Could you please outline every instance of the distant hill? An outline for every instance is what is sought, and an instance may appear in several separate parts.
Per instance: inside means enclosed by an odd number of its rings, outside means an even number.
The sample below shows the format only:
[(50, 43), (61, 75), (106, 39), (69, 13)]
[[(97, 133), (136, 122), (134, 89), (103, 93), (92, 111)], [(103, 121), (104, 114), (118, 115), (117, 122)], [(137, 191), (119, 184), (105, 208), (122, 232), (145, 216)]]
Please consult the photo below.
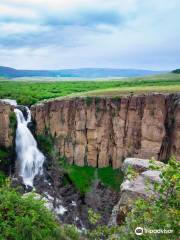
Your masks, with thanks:
[(171, 72), (173, 73), (180, 74), (180, 69), (176, 69)]
[(86, 68), (72, 69), (52, 70), (19, 70), (12, 68), (0, 66), (0, 76), (9, 78), (24, 77), (77, 77), (92, 78), (113, 77), (134, 77), (138, 76), (151, 75), (159, 73), (163, 73), (162, 72), (158, 71), (145, 70), (137, 69), (121, 69), (101, 68)]

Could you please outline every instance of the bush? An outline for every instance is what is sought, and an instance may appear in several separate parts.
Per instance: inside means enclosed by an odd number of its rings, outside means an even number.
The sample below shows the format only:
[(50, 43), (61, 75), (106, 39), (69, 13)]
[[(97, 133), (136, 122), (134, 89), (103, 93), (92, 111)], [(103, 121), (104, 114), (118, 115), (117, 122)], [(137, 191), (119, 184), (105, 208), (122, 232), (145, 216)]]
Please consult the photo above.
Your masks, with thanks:
[(54, 151), (54, 142), (53, 138), (49, 135), (44, 135), (40, 134), (42, 135), (37, 135), (37, 141), (41, 150), (44, 154), (48, 154), (50, 157), (52, 154), (53, 149)]
[(0, 187), (4, 185), (5, 183), (6, 177), (4, 172), (0, 170)]
[(11, 149), (0, 149), (0, 169), (3, 170), (7, 170), (9, 168), (11, 157)]
[(67, 237), (67, 240), (80, 240), (80, 233), (76, 227), (77, 226), (71, 225), (64, 225), (63, 231), (65, 236)]
[(40, 200), (36, 200), (33, 198), (33, 194), (26, 197), (23, 197), (13, 189), (7, 186), (0, 188), (0, 239), (23, 240), (69, 240), (78, 240), (78, 233), (74, 226), (68, 227), (59, 226), (59, 225), (50, 212), (43, 206), (43, 202)]
[(98, 223), (101, 218), (101, 215), (95, 212), (94, 212), (92, 208), (88, 209), (88, 218), (90, 222), (90, 223), (94, 225)]
[(87, 106), (91, 106), (91, 105), (93, 102), (93, 97), (87, 97), (86, 96), (85, 101), (87, 105)]
[(86, 235), (88, 240), (121, 240), (121, 236), (120, 227), (108, 226), (99, 226), (95, 229), (87, 232)]
[(8, 157), (9, 155), (7, 151), (5, 150), (0, 149), (0, 161)]
[(9, 117), (9, 126), (12, 130), (14, 135), (14, 133), (16, 128), (17, 119), (16, 121), (16, 116), (14, 112), (10, 112)]

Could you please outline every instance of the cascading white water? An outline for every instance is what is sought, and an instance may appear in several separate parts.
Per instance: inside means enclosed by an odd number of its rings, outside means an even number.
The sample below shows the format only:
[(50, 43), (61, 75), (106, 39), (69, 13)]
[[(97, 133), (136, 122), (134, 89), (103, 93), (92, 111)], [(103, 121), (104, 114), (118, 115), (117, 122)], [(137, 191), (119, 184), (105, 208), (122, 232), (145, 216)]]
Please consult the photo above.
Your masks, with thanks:
[(36, 141), (27, 126), (28, 123), (31, 122), (31, 115), (30, 111), (26, 106), (28, 116), (27, 117), (27, 121), (24, 117), (23, 114), (19, 109), (15, 109), (14, 111), (16, 115), (17, 119), (16, 139), (15, 140), (16, 145), (17, 163), (17, 167), (19, 175), (22, 176), (24, 184), (26, 185), (33, 186), (33, 180), (36, 175), (41, 174), (42, 174), (43, 170), (43, 163), (45, 159), (44, 155), (38, 150)]

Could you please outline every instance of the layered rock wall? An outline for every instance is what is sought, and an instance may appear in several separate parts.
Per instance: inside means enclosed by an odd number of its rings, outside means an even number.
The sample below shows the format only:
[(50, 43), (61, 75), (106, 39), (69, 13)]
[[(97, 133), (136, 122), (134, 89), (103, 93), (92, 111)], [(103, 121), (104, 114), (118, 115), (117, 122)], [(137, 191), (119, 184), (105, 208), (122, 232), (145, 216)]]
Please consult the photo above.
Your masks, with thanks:
[(65, 156), (69, 163), (73, 163), (81, 166), (88, 165), (98, 167), (112, 166), (116, 168), (120, 167), (124, 158), (129, 157), (136, 157), (149, 158), (153, 157), (159, 160), (164, 160), (173, 155), (180, 161), (180, 95), (176, 94), (170, 94), (166, 95), (160, 94), (150, 94), (152, 95), (127, 96), (112, 98), (99, 98), (93, 97), (46, 101), (40, 104), (35, 105), (31, 107), (32, 116), (36, 123), (36, 134), (51, 134), (55, 139), (57, 149), (58, 148), (60, 156)]
[(7, 148), (12, 146), (13, 137), (12, 134), (12, 130), (10, 126), (10, 116), (12, 112), (13, 114), (13, 107), (9, 104), (5, 103), (1, 101), (0, 102), (0, 148), (3, 147)]

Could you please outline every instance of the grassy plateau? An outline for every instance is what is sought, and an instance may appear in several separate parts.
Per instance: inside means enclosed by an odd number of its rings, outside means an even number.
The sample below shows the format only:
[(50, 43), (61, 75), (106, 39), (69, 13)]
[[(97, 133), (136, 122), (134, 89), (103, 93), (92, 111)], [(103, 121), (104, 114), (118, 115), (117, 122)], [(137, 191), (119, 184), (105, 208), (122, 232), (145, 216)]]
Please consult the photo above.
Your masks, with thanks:
[(67, 96), (73, 97), (74, 96), (114, 96), (131, 93), (138, 94), (138, 93), (161, 92), (180, 92), (180, 74), (172, 74), (163, 74), (152, 76), (141, 77), (135, 78), (126, 78), (120, 79), (110, 80), (82, 81), (55, 81), (51, 80), (49, 81), (32, 81), (31, 79), (21, 80), (11, 80), (0, 78), (0, 99), (5, 98), (16, 99), (19, 104), (27, 105), (31, 105), (43, 100), (48, 99)]

